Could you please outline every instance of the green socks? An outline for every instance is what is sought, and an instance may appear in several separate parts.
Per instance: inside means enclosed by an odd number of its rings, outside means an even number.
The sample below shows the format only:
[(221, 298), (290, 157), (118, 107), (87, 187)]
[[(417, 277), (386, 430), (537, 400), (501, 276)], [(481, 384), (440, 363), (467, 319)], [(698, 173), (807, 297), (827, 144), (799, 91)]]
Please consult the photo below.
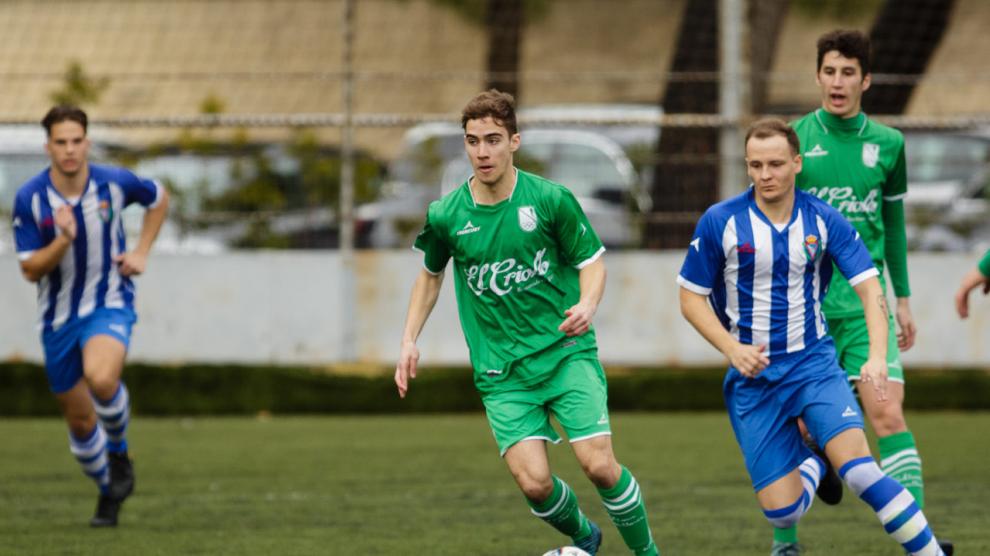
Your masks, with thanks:
[(922, 476), (922, 466), (913, 435), (909, 430), (878, 439), (880, 459), (880, 465), (883, 472), (898, 482), (913, 495), (919, 509), (924, 509), (924, 486)]
[(788, 528), (774, 528), (773, 537), (773, 541), (784, 543), (798, 543), (797, 525), (793, 526)]
[(574, 539), (583, 538), (591, 534), (591, 528), (587, 519), (579, 508), (577, 498), (568, 485), (557, 477), (553, 476), (553, 491), (547, 500), (539, 504), (527, 499), (533, 514), (540, 518), (562, 533)]
[(657, 556), (659, 552), (652, 538), (647, 517), (646, 509), (641, 495), (639, 486), (632, 474), (623, 466), (620, 478), (617, 484), (609, 489), (598, 489), (606, 510), (627, 546), (637, 555)]

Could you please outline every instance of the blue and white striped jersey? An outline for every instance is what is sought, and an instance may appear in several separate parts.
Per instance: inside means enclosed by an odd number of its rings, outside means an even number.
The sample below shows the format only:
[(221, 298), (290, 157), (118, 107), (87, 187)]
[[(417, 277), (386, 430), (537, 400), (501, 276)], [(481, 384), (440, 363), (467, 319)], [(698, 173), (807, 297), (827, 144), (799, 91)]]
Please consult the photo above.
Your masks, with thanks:
[(722, 324), (740, 343), (768, 346), (764, 353), (770, 357), (799, 352), (811, 347), (826, 335), (827, 329), (821, 307), (833, 270), (833, 261), (852, 286), (878, 274), (867, 249), (854, 228), (832, 206), (809, 194), (796, 189), (794, 208), (790, 222), (779, 231), (757, 207), (752, 187), (747, 192), (714, 205), (707, 210), (699, 222), (677, 281), (683, 287), (700, 295), (708, 296)]
[(162, 196), (160, 185), (150, 180), (140, 179), (127, 169), (89, 164), (89, 182), (80, 198), (73, 202), (66, 200), (52, 185), (48, 168), (24, 184), (18, 191), (14, 203), (13, 226), (16, 248), (20, 260), (26, 260), (36, 251), (51, 243), (61, 232), (54, 224), (54, 212), (64, 204), (73, 207), (77, 223), (77, 236), (57, 267), (38, 282), (39, 325), (45, 331), (55, 330), (77, 318), (85, 317), (98, 308), (133, 308), (134, 286), (130, 279), (121, 275), (113, 258), (126, 251), (125, 236), (121, 219), (122, 209), (135, 202), (149, 208), (156, 206)]

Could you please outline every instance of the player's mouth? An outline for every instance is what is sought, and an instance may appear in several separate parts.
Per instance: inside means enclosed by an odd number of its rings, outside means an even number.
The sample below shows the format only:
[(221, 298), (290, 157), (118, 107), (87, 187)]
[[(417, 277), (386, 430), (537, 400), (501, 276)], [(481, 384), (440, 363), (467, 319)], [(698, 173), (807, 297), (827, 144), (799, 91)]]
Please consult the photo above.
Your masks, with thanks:
[(479, 165), (476, 170), (480, 173), (486, 174), (491, 173), (494, 169), (494, 165), (487, 164), (485, 165)]
[(830, 100), (833, 105), (844, 105), (847, 99), (846, 95), (835, 93), (829, 95)]

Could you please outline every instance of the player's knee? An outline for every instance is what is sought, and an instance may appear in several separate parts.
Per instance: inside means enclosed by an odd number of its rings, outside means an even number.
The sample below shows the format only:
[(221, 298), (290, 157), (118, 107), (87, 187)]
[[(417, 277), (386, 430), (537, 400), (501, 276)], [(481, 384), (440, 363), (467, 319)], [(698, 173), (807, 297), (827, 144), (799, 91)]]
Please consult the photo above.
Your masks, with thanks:
[(884, 437), (907, 430), (906, 421), (904, 417), (903, 412), (899, 404), (889, 403), (876, 411), (870, 417), (871, 424), (879, 437)]
[(95, 372), (87, 373), (87, 382), (92, 393), (98, 398), (102, 400), (107, 400), (112, 398), (118, 389), (119, 383), (119, 379), (111, 373), (101, 372)]
[(581, 461), (582, 468), (586, 476), (599, 488), (610, 488), (617, 483), (621, 475), (621, 468), (610, 453), (598, 453), (593, 456), (585, 459)]
[(541, 503), (547, 500), (551, 495), (553, 491), (553, 482), (549, 479), (545, 481), (529, 476), (522, 477), (517, 475), (517, 482), (524, 496), (528, 499), (536, 503)]

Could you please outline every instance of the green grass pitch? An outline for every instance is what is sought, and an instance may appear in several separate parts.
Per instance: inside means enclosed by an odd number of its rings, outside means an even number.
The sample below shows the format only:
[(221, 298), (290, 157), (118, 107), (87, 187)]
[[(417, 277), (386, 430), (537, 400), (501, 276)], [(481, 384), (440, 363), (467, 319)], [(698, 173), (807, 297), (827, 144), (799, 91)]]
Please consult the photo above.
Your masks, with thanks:
[[(63, 424), (55, 419), (7, 419), (0, 421), (0, 554), (157, 554), (508, 555), (537, 556), (566, 540), (531, 515), (499, 457), (482, 414), (421, 416), (134, 419), (130, 439), (138, 478), (136, 494), (125, 504), (117, 530), (90, 530), (86, 524), (96, 504), (96, 491), (68, 453)], [(724, 413), (640, 414), (613, 415), (616, 453), (639, 479), (647, 501), (653, 531), (664, 555), (767, 555), (771, 532), (755, 501)], [(990, 413), (919, 413), (908, 416), (924, 457), (928, 501), (926, 511), (937, 532), (955, 541), (958, 554), (990, 554), (986, 505), (990, 499)], [(847, 490), (845, 500), (835, 508), (817, 502), (799, 526), (807, 555), (900, 555), (899, 547), (884, 535), (873, 513)], [(602, 556), (628, 554), (566, 444), (549, 448), (554, 470), (576, 490), (583, 508), (605, 531)]]

